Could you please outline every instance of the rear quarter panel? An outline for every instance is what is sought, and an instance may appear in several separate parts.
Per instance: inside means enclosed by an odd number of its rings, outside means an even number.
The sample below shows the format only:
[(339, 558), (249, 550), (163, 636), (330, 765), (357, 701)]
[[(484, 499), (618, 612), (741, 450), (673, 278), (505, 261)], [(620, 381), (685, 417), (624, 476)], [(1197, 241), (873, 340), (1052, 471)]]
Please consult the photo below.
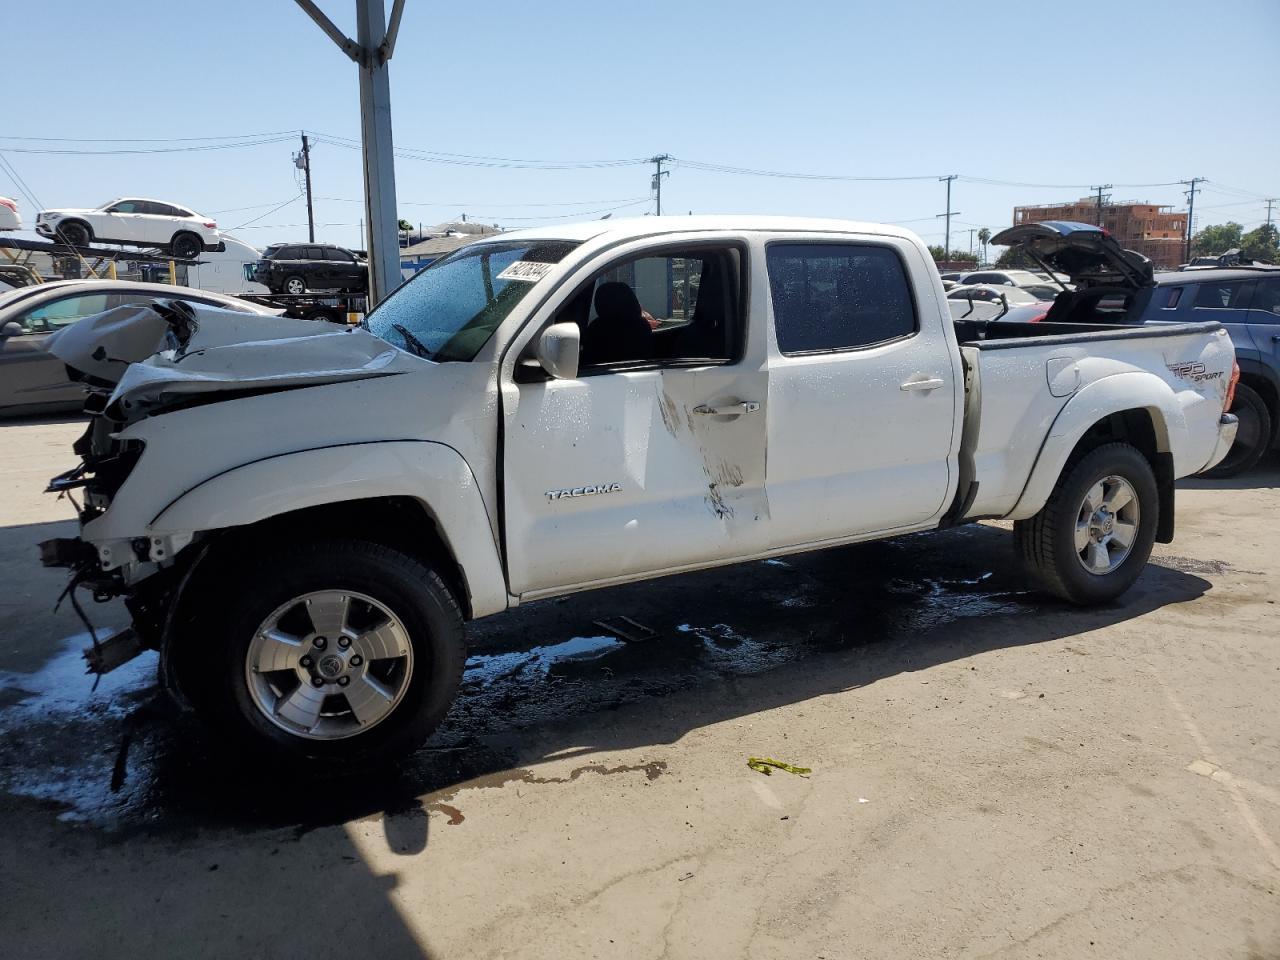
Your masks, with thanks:
[(1030, 341), (1008, 349), (977, 350), (982, 387), (980, 428), (975, 448), (975, 468), (980, 490), (969, 515), (1024, 519), (1041, 509), (1075, 446), (1091, 427), (1111, 414), (1131, 409), (1147, 410), (1153, 421), (1159, 451), (1172, 454), (1175, 478), (1200, 471), (1213, 453), (1234, 354), (1226, 330), (1129, 339), (1121, 337), (1075, 343), (1040, 344)]

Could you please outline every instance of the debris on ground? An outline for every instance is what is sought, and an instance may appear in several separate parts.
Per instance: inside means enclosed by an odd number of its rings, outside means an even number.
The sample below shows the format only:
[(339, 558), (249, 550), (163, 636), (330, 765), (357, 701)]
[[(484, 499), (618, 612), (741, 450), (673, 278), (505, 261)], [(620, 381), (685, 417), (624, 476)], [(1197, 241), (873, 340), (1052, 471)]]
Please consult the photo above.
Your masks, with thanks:
[(771, 768), (776, 768), (795, 775), (806, 777), (812, 772), (811, 768), (797, 766), (770, 758), (761, 758), (753, 757), (747, 759), (747, 765), (754, 771), (768, 775), (772, 774)]

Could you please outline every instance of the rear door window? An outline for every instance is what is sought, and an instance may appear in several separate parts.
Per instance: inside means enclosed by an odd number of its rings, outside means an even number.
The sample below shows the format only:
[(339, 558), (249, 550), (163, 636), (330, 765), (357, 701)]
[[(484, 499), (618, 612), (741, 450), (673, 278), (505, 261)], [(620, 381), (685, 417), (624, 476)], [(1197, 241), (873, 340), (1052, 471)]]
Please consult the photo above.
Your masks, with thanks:
[(1200, 283), (1196, 294), (1195, 309), (1247, 309), (1254, 281), (1246, 280), (1244, 281), (1205, 281)]
[(889, 247), (866, 244), (830, 244), (770, 243), (766, 256), (779, 350), (786, 355), (866, 348), (908, 336), (918, 331), (917, 315), (905, 267), (898, 253)]

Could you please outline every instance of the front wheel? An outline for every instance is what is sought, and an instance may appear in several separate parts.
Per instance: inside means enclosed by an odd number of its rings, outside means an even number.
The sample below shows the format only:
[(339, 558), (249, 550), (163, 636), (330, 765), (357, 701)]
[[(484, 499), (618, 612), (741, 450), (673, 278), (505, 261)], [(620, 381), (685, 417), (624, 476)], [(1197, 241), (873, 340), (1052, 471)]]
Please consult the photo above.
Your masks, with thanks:
[(1119, 597), (1135, 582), (1149, 559), (1159, 519), (1159, 500), (1156, 480), (1150, 464), (1138, 450), (1125, 443), (1110, 443), (1094, 449), (1069, 466), (1042, 510), (1035, 517), (1015, 523), (1015, 537), (1021, 556), (1032, 574), (1048, 592), (1082, 606), (1104, 603)]
[(88, 227), (78, 222), (72, 222), (59, 225), (56, 232), (61, 240), (68, 245), (75, 247), (88, 246), (92, 240), (92, 236)]
[(410, 556), (380, 545), (353, 540), (308, 545), (276, 553), (242, 574), (221, 595), (228, 598), (225, 608), (210, 612), (194, 648), (185, 651), (183, 661), (200, 688), (194, 702), (214, 730), (231, 737), (258, 755), (336, 771), (397, 759), (420, 745), (442, 720), (456, 694), (466, 656), (459, 605), (440, 577)]
[(303, 277), (297, 275), (293, 275), (286, 278), (283, 283), (283, 288), (284, 292), (294, 295), (299, 295), (304, 294), (307, 290), (307, 284)]

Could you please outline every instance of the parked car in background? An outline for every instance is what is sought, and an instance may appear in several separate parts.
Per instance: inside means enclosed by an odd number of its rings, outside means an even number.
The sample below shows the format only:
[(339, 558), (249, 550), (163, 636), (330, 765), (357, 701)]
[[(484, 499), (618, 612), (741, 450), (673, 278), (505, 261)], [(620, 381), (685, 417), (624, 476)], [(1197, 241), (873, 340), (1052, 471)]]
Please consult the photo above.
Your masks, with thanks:
[(1280, 444), (1280, 267), (1238, 267), (1190, 270), (1155, 274), (1152, 295), (1130, 321), (1173, 323), (1211, 319), (1219, 320), (1231, 335), (1241, 373), (1232, 409), (1240, 421), (1235, 445), (1211, 476), (1230, 476), (1254, 466), (1265, 453)]
[(0, 296), (0, 416), (80, 410), (86, 397), (82, 385), (68, 380), (63, 363), (42, 349), (50, 335), (87, 317), (122, 305), (146, 303), (163, 298), (270, 316), (280, 312), (231, 297), (185, 287), (162, 284), (105, 280), (66, 280), (20, 288)]
[(95, 242), (161, 248), (182, 259), (193, 259), (203, 251), (216, 249), (220, 242), (216, 221), (177, 204), (144, 198), (119, 198), (94, 209), (55, 209), (39, 211), (34, 229), (42, 236), (76, 246), (85, 246)]
[(0, 231), (14, 231), (22, 229), (22, 219), (17, 207), (16, 201), (10, 198), (0, 196)]
[(1022, 286), (1028, 284), (1044, 284), (1045, 278), (1031, 271), (1011, 269), (1012, 270), (982, 270), (965, 273), (959, 278), (964, 285), (982, 284), (1013, 286)]
[(345, 292), (362, 293), (368, 290), (368, 263), (349, 250), (335, 245), (310, 243), (302, 244), (281, 244), (270, 245), (264, 252), (254, 272), (254, 279), (268, 287), (272, 293), (303, 294), (310, 290), (337, 290)]
[(1205, 268), (1155, 273), (1149, 260), (1123, 248), (1096, 226), (1062, 222), (1021, 225), (1002, 232), (992, 242), (1022, 243), (1049, 265), (1067, 272), (1078, 289), (1058, 296), (1041, 322), (1088, 324), (1181, 323), (1208, 320), (1218, 321), (1231, 334), (1240, 375), (1230, 410), (1240, 420), (1234, 443), (1227, 455), (1206, 476), (1229, 477), (1253, 466), (1266, 452), (1280, 444), (1280, 268), (1259, 265), (1217, 269)]

